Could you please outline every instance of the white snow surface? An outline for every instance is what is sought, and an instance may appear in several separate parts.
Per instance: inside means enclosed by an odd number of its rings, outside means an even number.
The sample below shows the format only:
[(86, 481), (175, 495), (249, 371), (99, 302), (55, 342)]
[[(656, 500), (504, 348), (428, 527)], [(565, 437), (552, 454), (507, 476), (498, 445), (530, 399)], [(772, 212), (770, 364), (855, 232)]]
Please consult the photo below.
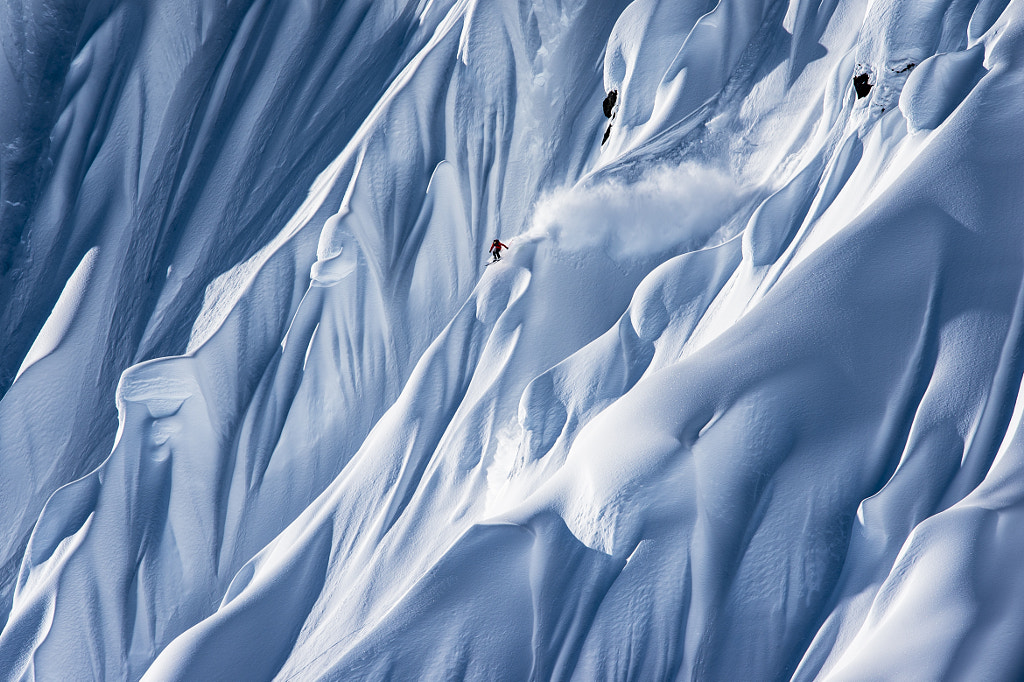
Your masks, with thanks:
[[(1019, 680), (1024, 671), (1024, 0), (351, 0), (343, 2), (172, 0), (11, 0), (0, 4), (0, 623), (0, 678), (12, 680)], [(494, 237), (511, 245), (499, 263), (484, 267)], [(601, 102), (614, 89), (618, 102), (607, 120)], [(866, 77), (872, 90), (859, 99), (854, 77)]]

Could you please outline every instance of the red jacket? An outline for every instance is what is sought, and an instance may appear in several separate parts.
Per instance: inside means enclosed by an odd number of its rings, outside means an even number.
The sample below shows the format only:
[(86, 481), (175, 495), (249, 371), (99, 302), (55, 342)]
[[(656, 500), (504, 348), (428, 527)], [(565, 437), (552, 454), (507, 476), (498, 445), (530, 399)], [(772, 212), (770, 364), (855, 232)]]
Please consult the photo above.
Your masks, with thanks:
[(495, 240), (490, 247), (489, 252), (495, 253), (500, 252), (501, 248), (508, 248), (508, 246), (504, 244), (497, 240)]

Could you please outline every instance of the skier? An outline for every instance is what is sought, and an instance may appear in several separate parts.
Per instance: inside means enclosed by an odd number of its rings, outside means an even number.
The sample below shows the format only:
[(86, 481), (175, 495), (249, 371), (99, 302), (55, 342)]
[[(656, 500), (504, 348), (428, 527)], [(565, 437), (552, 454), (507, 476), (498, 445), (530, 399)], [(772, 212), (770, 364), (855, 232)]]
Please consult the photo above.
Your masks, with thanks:
[(489, 252), (493, 253), (493, 258), (491, 262), (496, 262), (501, 259), (500, 252), (502, 248), (509, 248), (508, 246), (502, 243), (498, 239), (494, 239), (490, 247)]

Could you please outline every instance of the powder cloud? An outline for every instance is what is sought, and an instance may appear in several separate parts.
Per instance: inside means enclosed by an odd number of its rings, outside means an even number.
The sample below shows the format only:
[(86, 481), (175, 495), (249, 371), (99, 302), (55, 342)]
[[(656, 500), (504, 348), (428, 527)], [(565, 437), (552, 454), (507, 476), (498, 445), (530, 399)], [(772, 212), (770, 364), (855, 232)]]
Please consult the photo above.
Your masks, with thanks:
[(559, 249), (573, 251), (600, 249), (617, 258), (640, 257), (666, 251), (685, 251), (700, 247), (727, 229), (730, 218), (746, 198), (744, 190), (726, 173), (695, 164), (653, 169), (638, 180), (630, 182), (615, 178), (555, 190), (538, 201), (530, 228), (518, 240), (551, 240)]

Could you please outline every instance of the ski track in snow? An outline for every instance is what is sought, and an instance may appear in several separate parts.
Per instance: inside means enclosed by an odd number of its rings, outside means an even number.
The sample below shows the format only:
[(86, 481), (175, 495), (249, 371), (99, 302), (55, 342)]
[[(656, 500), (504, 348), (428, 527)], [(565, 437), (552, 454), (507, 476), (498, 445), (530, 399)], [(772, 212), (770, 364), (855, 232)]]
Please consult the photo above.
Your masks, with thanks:
[[(0, 149), (0, 615), (0, 676), (4, 679), (506, 679), (721, 680), (1018, 679), (1024, 676), (1024, 583), (1022, 579), (1024, 250), (1021, 240), (1024, 5), (1012, 0), (642, 0), (569, 4), (554, 0), (305, 3), (31, 2), (0, 6), (1, 90)], [(485, 269), (486, 247), (497, 236), (512, 247)], [(600, 103), (613, 90), (617, 98), (606, 119)]]

